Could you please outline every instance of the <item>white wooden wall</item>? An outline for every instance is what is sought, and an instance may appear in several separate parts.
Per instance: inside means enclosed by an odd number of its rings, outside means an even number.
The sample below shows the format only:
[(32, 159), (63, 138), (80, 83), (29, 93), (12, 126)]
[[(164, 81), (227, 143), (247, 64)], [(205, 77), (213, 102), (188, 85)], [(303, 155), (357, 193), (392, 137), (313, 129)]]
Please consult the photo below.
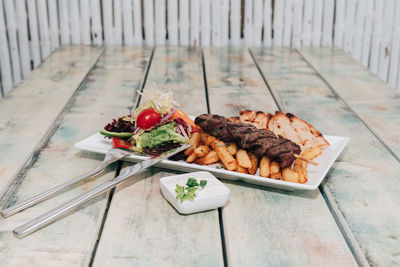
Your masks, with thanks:
[(0, 0), (0, 96), (4, 95), (57, 48), (61, 45), (79, 44), (92, 45), (141, 45), (240, 46), (291, 47), (312, 46), (339, 46), (393, 87), (400, 90), (400, 0), (244, 0), (163, 0)]

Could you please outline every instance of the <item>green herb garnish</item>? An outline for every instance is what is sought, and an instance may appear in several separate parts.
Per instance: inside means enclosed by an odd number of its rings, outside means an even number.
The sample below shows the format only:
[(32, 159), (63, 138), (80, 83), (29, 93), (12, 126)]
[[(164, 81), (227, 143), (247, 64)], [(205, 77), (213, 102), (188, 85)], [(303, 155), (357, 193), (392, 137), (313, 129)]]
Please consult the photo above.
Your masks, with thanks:
[(207, 180), (200, 180), (200, 184), (194, 177), (189, 177), (186, 183), (186, 188), (183, 186), (176, 184), (176, 188), (175, 191), (177, 194), (176, 199), (180, 199), (182, 203), (185, 200), (193, 200), (196, 196), (195, 192), (197, 191), (199, 185), (203, 188), (207, 185)]
[(189, 187), (194, 187), (199, 185), (196, 179), (191, 177), (189, 178), (188, 179), (186, 185)]

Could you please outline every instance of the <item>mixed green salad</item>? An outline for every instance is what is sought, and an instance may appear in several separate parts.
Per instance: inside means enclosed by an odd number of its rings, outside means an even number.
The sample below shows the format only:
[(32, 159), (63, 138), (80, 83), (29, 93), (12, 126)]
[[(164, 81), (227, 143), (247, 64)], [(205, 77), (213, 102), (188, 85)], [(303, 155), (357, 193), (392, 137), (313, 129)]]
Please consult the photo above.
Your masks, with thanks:
[(100, 130), (100, 134), (112, 138), (113, 147), (128, 149), (139, 152), (144, 152), (151, 155), (157, 155), (188, 142), (189, 138), (192, 133), (200, 130), (188, 116), (186, 113), (179, 109), (179, 105), (173, 101), (173, 93), (170, 91), (166, 93), (162, 93), (158, 91), (151, 90), (147, 90), (143, 93), (140, 93), (145, 102), (141, 105), (131, 114), (115, 119), (104, 127), (104, 130)]

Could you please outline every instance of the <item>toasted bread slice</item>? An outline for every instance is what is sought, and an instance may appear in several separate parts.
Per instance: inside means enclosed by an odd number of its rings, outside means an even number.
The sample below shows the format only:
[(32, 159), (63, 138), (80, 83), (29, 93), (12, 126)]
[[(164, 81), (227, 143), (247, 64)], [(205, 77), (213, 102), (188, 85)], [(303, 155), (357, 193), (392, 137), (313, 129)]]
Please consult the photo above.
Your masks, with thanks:
[(250, 110), (243, 110), (239, 112), (239, 116), (241, 124), (242, 123), (247, 123), (251, 124), (254, 120), (256, 116), (256, 111)]
[(253, 122), (253, 125), (257, 127), (259, 129), (265, 129), (267, 127), (269, 120), (271, 116), (271, 114), (265, 114), (264, 112), (258, 111), (256, 114), (255, 118)]
[(235, 117), (230, 117), (227, 119), (235, 123), (240, 123), (240, 118), (237, 116), (233, 116)]
[(310, 124), (307, 122), (301, 119), (290, 113), (286, 113), (287, 116), (291, 122), (292, 127), (299, 135), (301, 142), (300, 146), (304, 149), (305, 149), (313, 147), (318, 146), (322, 148), (326, 147), (330, 145), (320, 132)]
[(318, 146), (322, 148), (330, 145), (324, 138), (320, 132), (311, 125), (303, 120), (290, 113), (285, 114), (279, 111), (277, 111), (270, 119), (267, 128), (273, 132), (277, 135), (288, 139), (296, 143), (301, 146), (302, 150), (313, 147)]
[(241, 123), (247, 123), (252, 125), (259, 129), (264, 129), (267, 127), (269, 119), (271, 116), (271, 114), (265, 114), (265, 113), (261, 111), (244, 110), (239, 113), (240, 114), (239, 118)]
[(284, 137), (300, 145), (302, 142), (299, 135), (292, 127), (290, 119), (283, 113), (279, 111), (276, 111), (275, 115), (272, 116), (269, 121), (268, 125), (268, 129), (272, 131), (275, 135)]

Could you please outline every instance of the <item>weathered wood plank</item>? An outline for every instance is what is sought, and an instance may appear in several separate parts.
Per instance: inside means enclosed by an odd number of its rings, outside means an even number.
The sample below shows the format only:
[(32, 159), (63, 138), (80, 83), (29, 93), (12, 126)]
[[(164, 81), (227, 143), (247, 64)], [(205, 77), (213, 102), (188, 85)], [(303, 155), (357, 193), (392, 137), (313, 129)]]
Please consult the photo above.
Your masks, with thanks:
[[(352, 58), (347, 55), (340, 49), (334, 49), (324, 48), (320, 50), (302, 49), (300, 52), (306, 59), (322, 76), (329, 84), (334, 91), (339, 94), (350, 107), (385, 143), (396, 156), (400, 160), (400, 101), (400, 92), (396, 91), (371, 73)], [(330, 61), (330, 65), (325, 63)]]
[[(225, 182), (229, 187), (231, 191), (229, 202), (223, 209), (223, 221), (229, 266), (259, 266), (300, 265), (347, 266), (356, 265), (353, 257), (322, 196), (319, 191), (309, 192), (288, 192), (240, 183)], [(221, 49), (211, 48), (204, 51), (205, 64), (211, 113), (228, 116), (237, 115), (239, 111), (245, 109), (262, 110), (268, 112), (273, 112), (278, 109), (252, 59), (247, 50), (239, 49)]]
[[(0, 139), (0, 198), (13, 181), (23, 165), (31, 158), (34, 151), (42, 141), (46, 134), (65, 105), (76, 90), (101, 53), (101, 49), (86, 47), (67, 47), (61, 49), (50, 57), (46, 62), (32, 72), (11, 92), (4, 98), (0, 102), (0, 135), (4, 137)], [(15, 141), (11, 136), (18, 136), (18, 142)]]
[[(179, 215), (160, 193), (159, 178), (176, 174), (171, 171), (166, 172), (156, 168), (152, 168), (142, 174), (117, 187), (112, 200), (107, 218), (94, 261), (94, 266), (155, 266), (159, 265), (168, 266), (223, 266), (223, 261), (218, 214), (216, 210), (187, 216)], [(175, 100), (182, 105), (182, 109), (191, 114), (196, 114), (207, 111), (201, 63), (201, 55), (199, 50), (175, 47), (167, 48), (160, 47), (156, 49), (153, 57), (145, 90), (155, 87), (165, 91), (168, 87), (175, 92)]]
[[(64, 182), (85, 172), (97, 166), (104, 156), (77, 150), (73, 144), (95, 132), (107, 122), (125, 112), (129, 112), (131, 105), (145, 73), (146, 63), (150, 58), (151, 50), (147, 48), (126, 49), (122, 48), (110, 48), (105, 53), (65, 112), (60, 118), (58, 126), (54, 134), (44, 148), (40, 151), (31, 167), (22, 174), (16, 185), (12, 188), (10, 196), (5, 200), (5, 206), (9, 206), (19, 201)], [(87, 266), (91, 258), (92, 253), (102, 221), (107, 201), (106, 194), (101, 195), (72, 214), (37, 232), (21, 240), (14, 237), (11, 232), (15, 227), (53, 208), (107, 180), (115, 176), (114, 165), (108, 169), (107, 174), (75, 187), (71, 190), (12, 217), (2, 220), (0, 224), (0, 245), (1, 265), (9, 266)], [(2, 139), (7, 137), (1, 133)]]
[[(326, 84), (297, 52), (290, 50), (254, 50), (256, 59), (278, 101), (283, 109), (294, 113), (308, 121), (323, 133), (350, 137), (350, 141), (341, 155), (328, 174), (322, 186), (327, 199), (344, 230), (350, 245), (360, 264), (367, 265), (387, 266), (399, 264), (398, 256), (400, 244), (400, 213), (398, 208), (400, 203), (398, 174), (400, 170), (400, 164), (348, 107), (332, 92)], [(330, 60), (325, 62), (326, 66), (331, 64)]]

